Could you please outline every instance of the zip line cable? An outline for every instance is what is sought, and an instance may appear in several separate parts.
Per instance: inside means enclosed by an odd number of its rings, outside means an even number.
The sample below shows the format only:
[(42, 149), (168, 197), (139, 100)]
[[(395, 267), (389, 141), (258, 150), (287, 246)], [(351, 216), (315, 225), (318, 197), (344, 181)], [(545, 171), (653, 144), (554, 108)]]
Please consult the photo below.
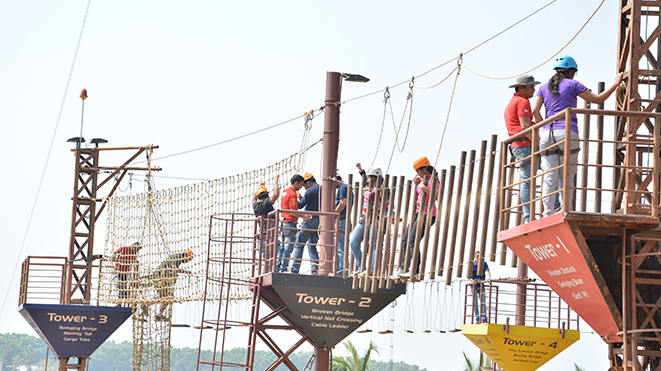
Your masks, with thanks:
[[(510, 26), (503, 30), (477, 45), (471, 48), (467, 51), (463, 53), (464, 56), (489, 42), (521, 23), (554, 3), (559, 0), (552, 0), (552, 1), (543, 6)], [(455, 57), (439, 65), (434, 67), (429, 70), (413, 77), (419, 78), (428, 74), (450, 63), (459, 59), (459, 57)], [(378, 93), (383, 90), (379, 90), (374, 92), (348, 99), (342, 102), (343, 104), (352, 101), (364, 98)], [(390, 88), (394, 88), (402, 85), (408, 82), (410, 80), (407, 80), (390, 86)]]
[[(231, 142), (263, 132), (286, 124), (307, 116), (307, 113), (304, 114), (268, 127), (264, 128), (245, 134), (226, 140), (208, 145), (185, 151), (161, 157), (155, 158), (152, 161), (165, 159), (174, 157), (195, 152), (213, 147)], [(138, 163), (143, 163), (147, 161), (135, 162)]]
[(521, 73), (512, 76), (502, 77), (494, 77), (481, 74), (473, 70), (466, 66), (463, 67), (474, 74), (484, 78), (496, 80), (502, 80), (511, 79), (519, 76), (524, 75), (535, 70), (539, 68), (545, 64), (550, 61), (560, 53), (575, 40), (575, 38), (579, 35), (601, 8), (605, 1), (606, 0), (602, 0), (602, 1), (594, 12), (572, 38), (554, 54), (552, 56), (533, 68)]
[(7, 292), (3, 300), (2, 306), (0, 309), (0, 318), (4, 312), (4, 311), (11, 287), (13, 287), (13, 282), (17, 269), (20, 265), (20, 258), (28, 235), (39, 197), (45, 176), (54, 143), (59, 126), (69, 87), (76, 63), (78, 53), (83, 35), (90, 6), (91, 0), (88, 0), (85, 10), (82, 23), (69, 74), (65, 87), (63, 96), (49, 147), (33, 204), (23, 238), (19, 249), (16, 263), (7, 288)]
[[(161, 160), (194, 152), (224, 144), (275, 128), (291, 122), (306, 116), (306, 114), (304, 114), (282, 122), (265, 128), (230, 139), (190, 150), (152, 159), (155, 160)], [(552, 1), (543, 6), (520, 20), (463, 53), (465, 55), (473, 51), (491, 41), (549, 6), (559, 0), (552, 0)], [(426, 75), (450, 63), (459, 59), (459, 57), (455, 57), (416, 76), (413, 78), (418, 78)], [(344, 104), (353, 101), (368, 97), (382, 92), (384, 90), (382, 89), (376, 91), (342, 101), (340, 104)], [(406, 84), (412, 80), (406, 80), (390, 86), (391, 89)], [(439, 85), (448, 78), (446, 78), (432, 87)], [(320, 109), (316, 111), (321, 111), (324, 109)], [(137, 162), (138, 163), (142, 163), (145, 161)]]

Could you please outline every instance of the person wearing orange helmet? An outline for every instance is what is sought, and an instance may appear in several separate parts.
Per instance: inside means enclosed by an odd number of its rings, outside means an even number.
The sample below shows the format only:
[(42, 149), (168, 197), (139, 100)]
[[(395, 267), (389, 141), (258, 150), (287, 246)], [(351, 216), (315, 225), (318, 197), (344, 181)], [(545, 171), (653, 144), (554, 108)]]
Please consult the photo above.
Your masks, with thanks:
[(154, 317), (158, 322), (167, 319), (164, 313), (170, 301), (174, 299), (175, 286), (179, 273), (188, 274), (192, 272), (178, 268), (181, 264), (189, 262), (193, 259), (194, 255), (191, 249), (189, 249), (181, 253), (174, 253), (168, 256), (164, 261), (159, 264), (150, 278), (154, 285), (157, 291), (158, 297), (166, 299), (166, 301), (162, 302), (161, 301), (159, 313)]
[[(435, 200), (430, 200), (430, 196), (432, 184), (432, 178), (431, 176), (434, 172), (434, 168), (426, 157), (422, 156), (413, 161), (413, 168), (416, 172), (413, 182), (416, 186), (417, 195), (416, 212), (412, 222), (405, 228), (402, 237), (402, 246), (400, 255), (401, 257), (399, 267), (399, 272), (390, 278), (395, 279), (402, 277), (410, 277), (411, 274), (417, 275), (420, 267), (420, 253), (418, 250), (417, 264), (413, 273), (413, 266), (407, 273), (403, 270), (405, 262), (407, 247), (409, 252), (410, 262), (413, 262), (413, 252), (416, 239), (419, 241), (424, 237), (425, 227), (427, 221), (428, 205), (432, 204), (431, 226), (435, 223), (437, 209), (435, 204)], [(418, 220), (421, 210), (423, 216), (422, 223), (423, 227), (421, 233), (417, 233), (417, 228)], [(427, 185), (422, 181), (428, 176)], [(438, 188), (440, 184), (437, 178), (436, 187)], [(424, 205), (422, 204), (423, 194), (425, 199)]]
[[(304, 248), (307, 244), (311, 263), (311, 271), (313, 275), (317, 275), (319, 257), (316, 245), (319, 239), (318, 231), (319, 225), (319, 217), (318, 215), (304, 217), (305, 221), (301, 226), (301, 230), (299, 230), (296, 237), (296, 241), (294, 249), (294, 262), (291, 269), (291, 273), (295, 274), (299, 273)], [(298, 208), (308, 211), (313, 211), (318, 212), (319, 208), (321, 189), (314, 177), (311, 173), (307, 172), (303, 176), (304, 182), (303, 186), (305, 187), (306, 191), (303, 196), (298, 202)]]
[(276, 202), (280, 195), (280, 190), (278, 181), (280, 176), (276, 175), (273, 182), (275, 183), (273, 193), (270, 195), (266, 187), (264, 182), (261, 182), (252, 199), (252, 204), (255, 216), (263, 216), (263, 220), (260, 224), (260, 232), (262, 256), (264, 256), (266, 247), (267, 217), (269, 213), (275, 210), (273, 204)]

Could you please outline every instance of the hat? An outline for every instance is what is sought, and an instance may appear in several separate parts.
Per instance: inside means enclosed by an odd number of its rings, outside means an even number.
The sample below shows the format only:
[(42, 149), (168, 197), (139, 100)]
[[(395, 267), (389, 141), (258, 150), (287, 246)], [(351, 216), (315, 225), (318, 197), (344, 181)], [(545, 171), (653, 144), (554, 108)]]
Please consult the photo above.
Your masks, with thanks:
[(524, 75), (517, 78), (515, 84), (509, 86), (509, 88), (513, 88), (517, 86), (522, 86), (537, 85), (541, 83), (537, 81), (534, 81), (534, 77), (531, 75)]
[(257, 196), (261, 194), (262, 193), (266, 193), (264, 192), (268, 193), (268, 191), (266, 187), (262, 185), (256, 190), (255, 196), (256, 194)]
[(311, 173), (307, 172), (303, 175), (303, 179), (306, 181), (312, 178), (314, 178), (314, 177)]

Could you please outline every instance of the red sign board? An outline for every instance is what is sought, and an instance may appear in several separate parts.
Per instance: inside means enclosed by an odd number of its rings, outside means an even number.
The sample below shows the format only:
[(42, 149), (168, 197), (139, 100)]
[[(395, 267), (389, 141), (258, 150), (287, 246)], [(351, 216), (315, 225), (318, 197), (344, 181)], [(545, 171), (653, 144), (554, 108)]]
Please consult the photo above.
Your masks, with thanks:
[(498, 241), (503, 242), (524, 262), (551, 288), (587, 323), (603, 338), (609, 342), (619, 342), (623, 341), (616, 334), (619, 330), (598, 285), (574, 236), (562, 213), (558, 213), (551, 216), (498, 233)]

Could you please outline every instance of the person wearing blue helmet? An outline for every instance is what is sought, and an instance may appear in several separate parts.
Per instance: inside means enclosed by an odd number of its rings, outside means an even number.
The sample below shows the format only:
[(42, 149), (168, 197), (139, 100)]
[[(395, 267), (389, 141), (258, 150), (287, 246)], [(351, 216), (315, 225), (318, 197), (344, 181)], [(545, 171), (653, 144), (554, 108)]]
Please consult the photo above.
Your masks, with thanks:
[[(540, 111), (543, 104), (545, 111), (545, 117), (550, 117), (568, 108), (577, 108), (577, 97), (596, 104), (603, 103), (616, 89), (622, 80), (623, 73), (617, 74), (614, 83), (600, 94), (595, 94), (574, 78), (578, 70), (577, 62), (570, 56), (561, 56), (556, 59), (553, 67), (556, 72), (547, 83), (540, 86), (533, 104), (533, 113), (536, 123), (543, 120)], [(562, 188), (562, 169), (550, 170), (556, 168), (564, 162), (564, 145), (559, 145), (541, 153), (540, 169), (545, 172), (542, 188), (542, 196), (552, 193), (558, 189)], [(539, 134), (540, 151), (565, 139), (565, 122), (564, 118), (553, 122), (541, 128)], [(577, 117), (573, 114), (571, 120), (571, 140), (570, 163), (577, 163), (579, 149)], [(542, 199), (543, 209), (543, 218), (556, 212), (555, 197), (546, 197)], [(574, 180), (576, 173), (576, 166), (571, 166), (569, 170), (570, 187), (574, 187)], [(562, 191), (559, 195), (561, 206), (566, 202), (571, 206), (573, 201), (573, 192), (570, 192), (570, 200), (563, 200)]]

